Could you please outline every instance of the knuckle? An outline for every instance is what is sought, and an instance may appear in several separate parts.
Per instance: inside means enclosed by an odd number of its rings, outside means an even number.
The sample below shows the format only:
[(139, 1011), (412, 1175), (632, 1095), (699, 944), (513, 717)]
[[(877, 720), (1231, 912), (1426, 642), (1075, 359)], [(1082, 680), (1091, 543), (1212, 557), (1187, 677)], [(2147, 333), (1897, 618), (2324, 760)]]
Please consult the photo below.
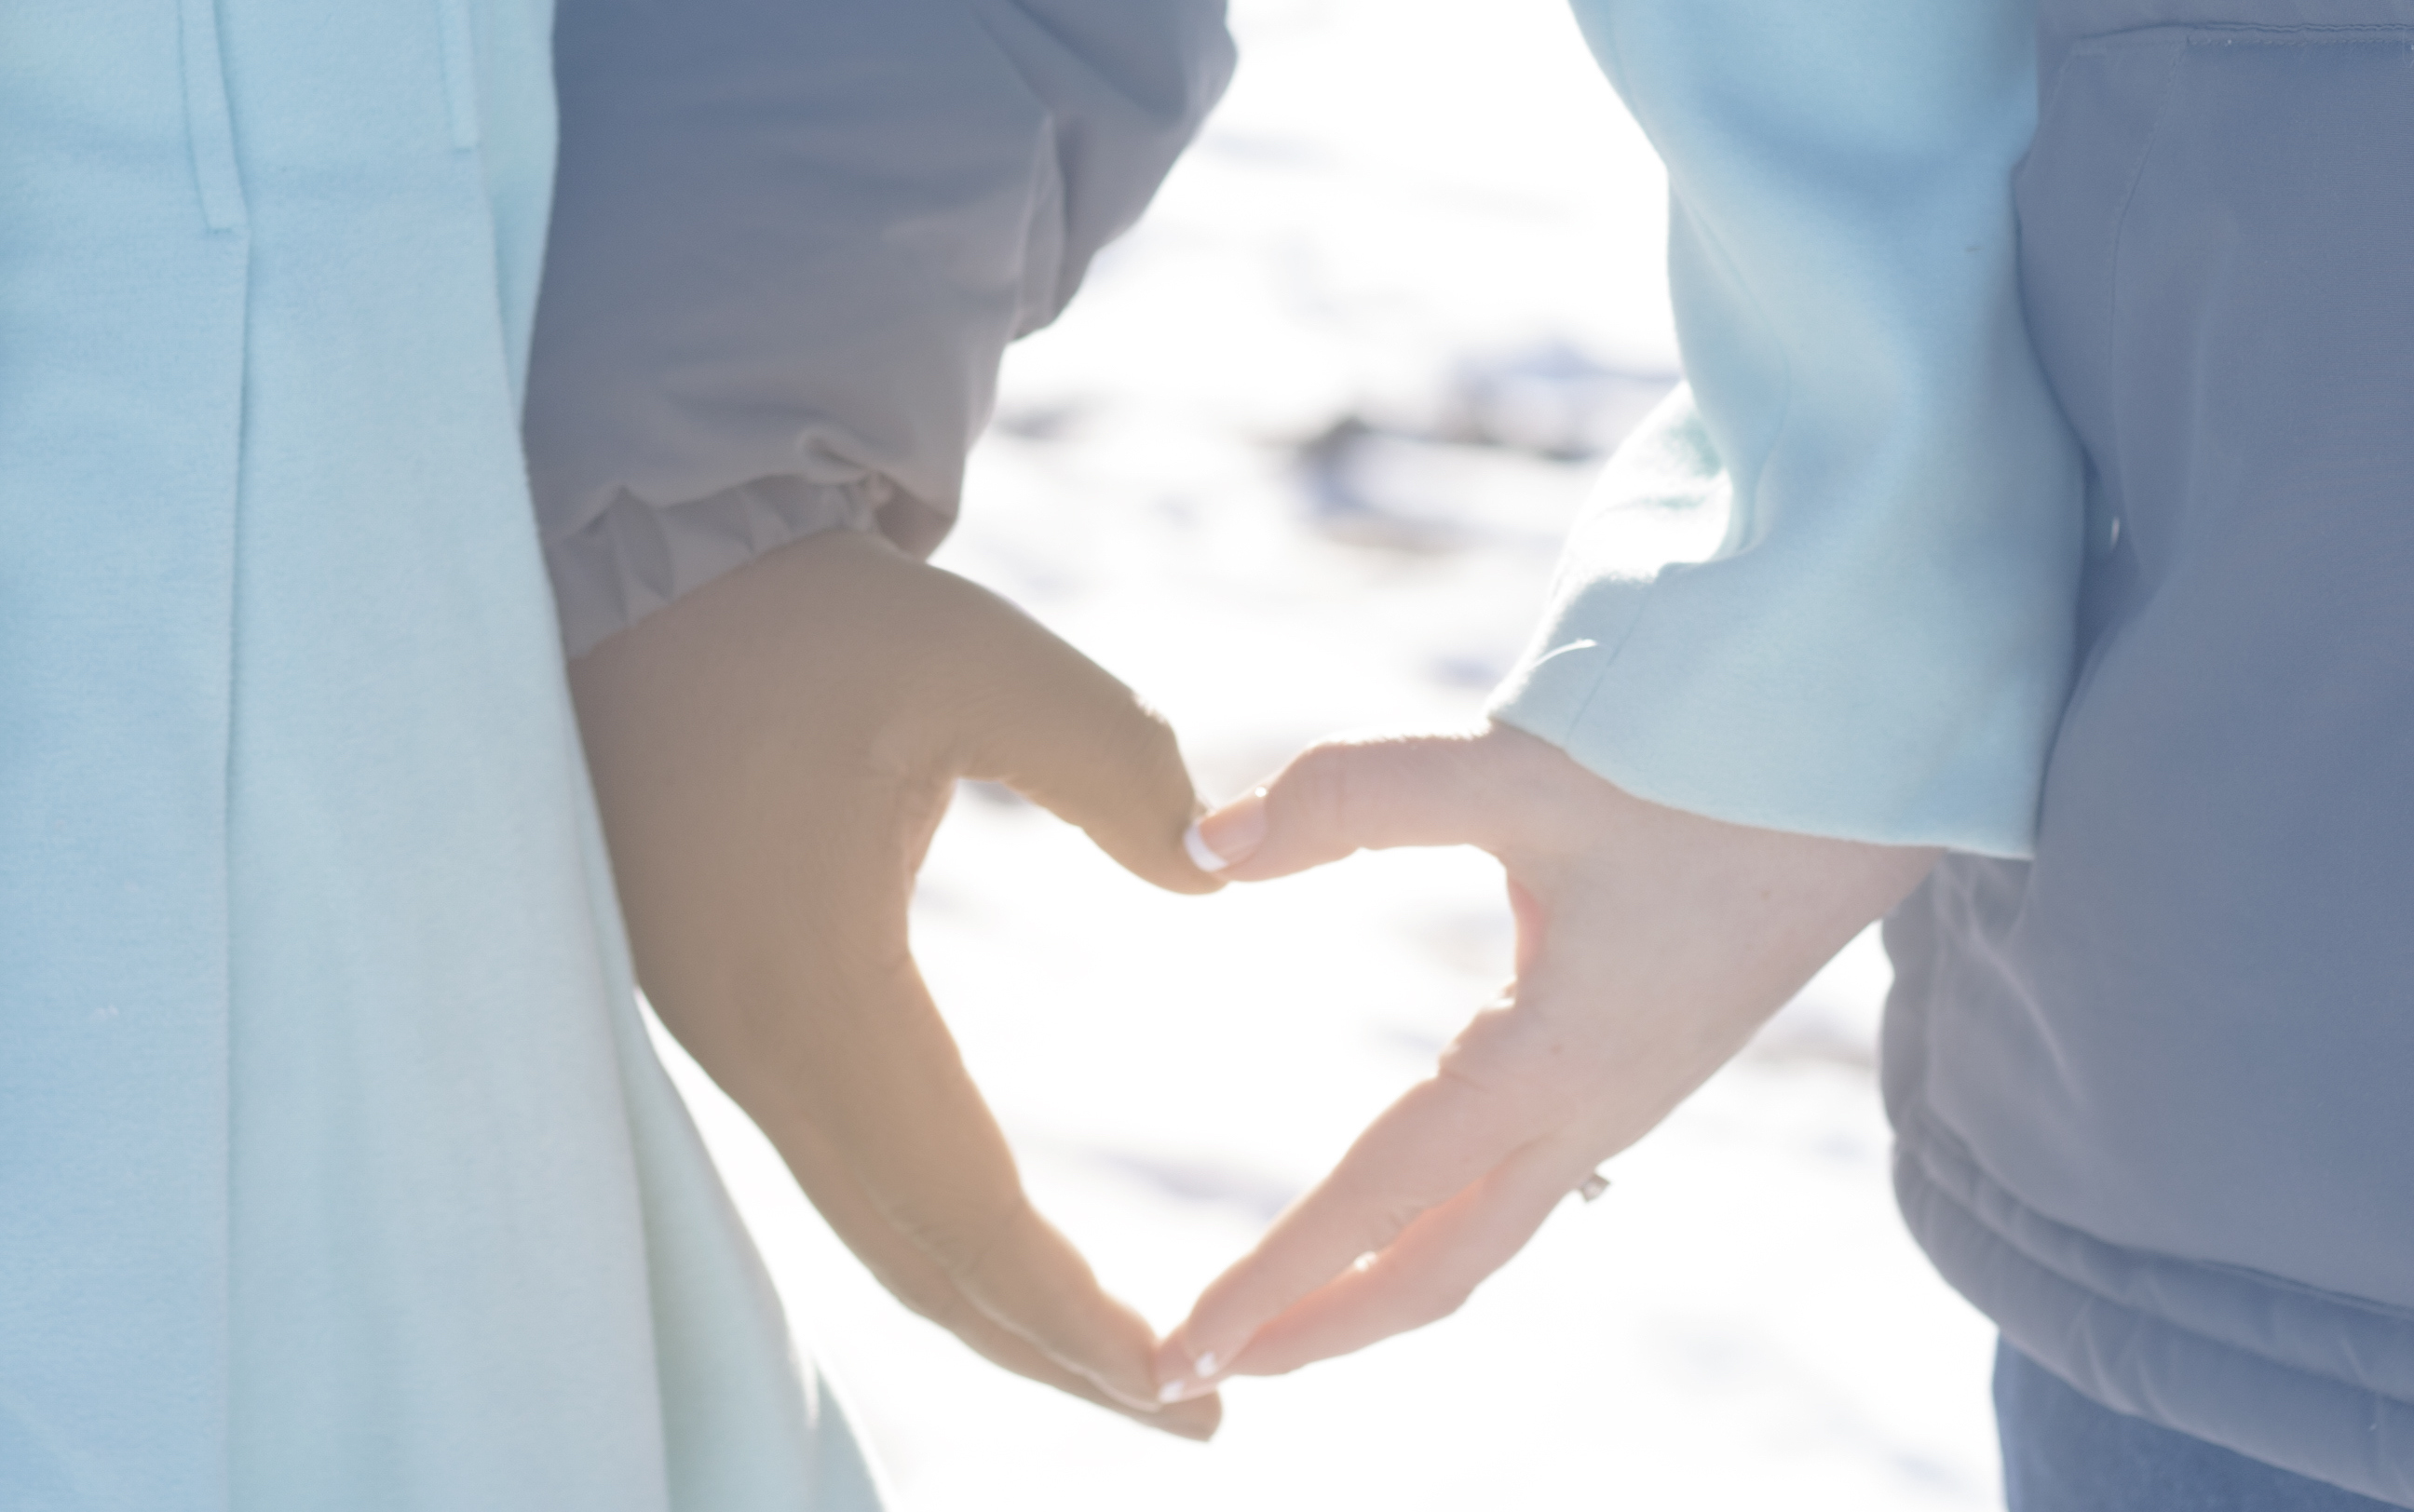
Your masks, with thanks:
[(1417, 1222), (1434, 1204), (1421, 1193), (1416, 1195), (1393, 1195), (1379, 1204), (1370, 1212), (1363, 1238), (1370, 1251), (1390, 1243)]
[(1032, 1212), (1026, 1194), (1019, 1191), (991, 1220), (960, 1233), (928, 1236), (923, 1242), (946, 1274), (961, 1287), (977, 1288), (993, 1280), (1013, 1252), (1015, 1232)]
[[(1373, 1263), (1387, 1246), (1405, 1232), (1435, 1204), (1436, 1194), (1427, 1191), (1403, 1192), (1394, 1181), (1378, 1179), (1370, 1174), (1360, 1174), (1335, 1184), (1333, 1193), (1343, 1220), (1335, 1226), (1341, 1248), (1354, 1253), (1353, 1265), (1363, 1268)], [(1438, 1185), (1448, 1185), (1448, 1176)]]
[(1442, 1053), (1437, 1075), (1490, 1103), (1518, 1108), (1533, 1123), (1560, 1121), (1584, 1101), (1591, 1081), (1592, 1046), (1563, 1026), (1522, 1005), (1505, 1004), (1480, 1012), (1469, 1025)]
[(1129, 736), (1140, 758), (1145, 763), (1157, 766), (1179, 765), (1181, 761), (1178, 736), (1170, 721), (1162, 712), (1148, 704), (1134, 700), (1135, 717), (1129, 722)]
[(1483, 1064), (1479, 1056), (1462, 1042), (1455, 1042), (1441, 1052), (1433, 1078), (1438, 1083), (1483, 1104), (1493, 1103), (1499, 1096), (1496, 1068)]
[(1384, 1295), (1376, 1314), (1387, 1333), (1403, 1333), (1421, 1328), (1453, 1315), (1470, 1299), (1481, 1278), (1468, 1279), (1445, 1275), (1412, 1274), (1414, 1267), (1403, 1267), (1384, 1278)]
[(1175, 743), (1171, 727), (1163, 716), (1118, 683), (1094, 691), (1093, 749), (1122, 764), (1145, 766), (1160, 761)]
[(936, 1277), (925, 1275), (905, 1275), (895, 1267), (881, 1267), (874, 1271), (886, 1289), (912, 1313), (953, 1332), (963, 1314), (963, 1300), (954, 1288)]
[(1166, 717), (1118, 686), (1116, 700), (1108, 717), (1095, 722), (1080, 764), (1085, 769), (1082, 780), (1095, 785), (1094, 791), (1111, 793), (1131, 817), (1170, 815), (1185, 823), (1196, 795), (1175, 731)]
[(1425, 1288), (1413, 1303), (1412, 1308), (1417, 1319), (1416, 1327), (1424, 1327), (1450, 1317), (1461, 1310), (1471, 1297), (1476, 1287), (1473, 1282), (1453, 1282)]
[(1141, 776), (1149, 792), (1176, 811), (1185, 820), (1195, 799), (1195, 791), (1176, 732), (1166, 717), (1155, 709), (1140, 704), (1137, 718), (1130, 722), (1128, 757), (1133, 770)]
[(1323, 742), (1299, 754), (1279, 779), (1279, 791), (1289, 808), (1313, 829), (1337, 836), (1355, 834), (1363, 814), (1364, 787), (1361, 775), (1362, 748), (1336, 742)]

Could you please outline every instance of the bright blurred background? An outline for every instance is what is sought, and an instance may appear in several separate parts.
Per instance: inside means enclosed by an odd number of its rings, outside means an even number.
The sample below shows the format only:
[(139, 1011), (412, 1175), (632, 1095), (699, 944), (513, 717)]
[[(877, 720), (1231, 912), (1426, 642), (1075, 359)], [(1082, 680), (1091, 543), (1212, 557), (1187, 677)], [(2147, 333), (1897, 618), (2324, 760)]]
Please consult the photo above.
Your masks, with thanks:
[[(1528, 635), (1560, 535), (1608, 447), (1675, 381), (1659, 165), (1587, 56), (1561, 0), (1235, 0), (1243, 66), (1229, 95), (1140, 228), (1101, 258), (1070, 314), (1010, 355), (996, 422), (975, 460), (963, 523), (938, 560), (1010, 596), (1146, 694), (1171, 717), (1211, 798), (1238, 792), (1321, 734), (1468, 723)], [(1927, 1270), (1892, 1210), (1872, 1059), (1886, 962), (1865, 936), (1793, 1003), (1748, 1054), (1611, 1169), (1616, 1190), (1593, 1207), (1569, 1202), (1524, 1254), (1442, 1325), (1296, 1376), (1229, 1386), (1225, 1431), (1210, 1447), (1174, 1441), (998, 1371), (889, 1299), (820, 1223), (758, 1136), (675, 1050), (667, 1051), (792, 1312), (882, 1461), (901, 1512), (1394, 1508), (1971, 1508), (1999, 1505), (1986, 1382), (1991, 1330)], [(968, 788), (932, 850), (914, 915), (917, 954), (1047, 1211), (1161, 1329), (1407, 1086), (1506, 973), (1510, 935), (1497, 867), (1476, 852), (1392, 852), (1199, 901), (1156, 894), (1120, 873), (1065, 825), (999, 792)]]

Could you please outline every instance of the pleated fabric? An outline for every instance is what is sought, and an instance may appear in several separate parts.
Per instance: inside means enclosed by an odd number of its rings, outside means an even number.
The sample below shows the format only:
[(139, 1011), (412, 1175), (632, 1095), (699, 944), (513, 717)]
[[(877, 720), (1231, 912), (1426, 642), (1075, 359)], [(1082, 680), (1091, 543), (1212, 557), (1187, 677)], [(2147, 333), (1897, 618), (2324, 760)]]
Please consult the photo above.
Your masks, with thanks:
[(875, 1506), (876, 1488), (841, 1416), (792, 1347), (768, 1282), (646, 1040), (573, 719), (518, 438), (518, 408), (554, 156), (548, 7), (503, 0), (382, 0), (331, 8), (286, 0), (102, 0), (0, 15), (0, 1505), (71, 1508), (747, 1509)]

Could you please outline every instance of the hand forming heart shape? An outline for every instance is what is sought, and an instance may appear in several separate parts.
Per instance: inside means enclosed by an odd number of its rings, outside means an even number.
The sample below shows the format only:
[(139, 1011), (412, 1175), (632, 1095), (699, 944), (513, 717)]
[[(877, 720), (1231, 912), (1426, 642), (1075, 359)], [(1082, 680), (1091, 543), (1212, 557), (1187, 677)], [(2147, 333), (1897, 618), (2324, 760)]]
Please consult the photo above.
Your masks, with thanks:
[[(866, 535), (836, 531), (773, 551), (606, 642), (574, 666), (573, 678), (642, 983), (666, 1025), (766, 1133), (825, 1217), (892, 1292), (999, 1364), (1185, 1437), (1214, 1433), (1221, 1378), (1287, 1371), (1444, 1316), (1524, 1244), (1557, 1203), (1698, 1086), (1832, 954), (1915, 884), (1935, 853), (1746, 828), (1644, 802), (1519, 730), (1323, 744), (1185, 835), (1200, 807), (1170, 731), (1125, 688), (1002, 600)], [(1436, 1075), (1399, 1100), (1160, 1344), (1024, 1196), (1011, 1154), (923, 986), (905, 937), (912, 881), (959, 777), (1000, 779), (1071, 821), (1136, 875), (1180, 893), (1284, 876), (1372, 847), (1474, 844), (1503, 862), (1519, 932), (1514, 979), (1445, 1053)]]
[(1498, 723), (1478, 734), (1326, 743), (1304, 751), (1265, 786), (1203, 820), (1195, 833), (1232, 881), (1273, 879), (1338, 859), (1362, 848), (1471, 844), (1503, 863), (1518, 932), (1513, 979), (1442, 1055), (1438, 1071), (1377, 1119), (1334, 1170), (1202, 1296), (1159, 1353), (1160, 1392), (1169, 1402), (1199, 1398), (1227, 1375), (1281, 1373), (1426, 1324), (1455, 1310), (1603, 1160), (1633, 1143), (1720, 1066), (1844, 943), (1916, 885), (1938, 853), (1727, 824), (1631, 796), (1537, 737)]
[(1138, 1314), (1104, 1293), (1087, 1264), (1025, 1197), (1012, 1156), (916, 971), (905, 930), (914, 877), (960, 777), (998, 779), (1069, 820), (1136, 875), (1177, 892), (1208, 893), (1221, 885), (1186, 858), (1181, 838), (1200, 806), (1170, 730), (1128, 689), (1005, 600), (866, 534), (836, 530), (775, 550), (605, 641), (571, 670), (640, 981), (664, 1024), (770, 1139), (818, 1209), (891, 1292), (1000, 1365), (1178, 1434), (1206, 1439), (1221, 1416), (1216, 1401), (1162, 1405), (1150, 1361), (1157, 1339)]

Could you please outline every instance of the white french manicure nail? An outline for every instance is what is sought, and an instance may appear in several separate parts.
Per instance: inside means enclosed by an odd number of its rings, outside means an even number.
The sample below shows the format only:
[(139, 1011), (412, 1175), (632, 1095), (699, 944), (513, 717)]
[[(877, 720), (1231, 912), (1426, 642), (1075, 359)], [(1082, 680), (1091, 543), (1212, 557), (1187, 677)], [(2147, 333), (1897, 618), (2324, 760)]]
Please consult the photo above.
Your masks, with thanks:
[(1183, 839), (1184, 848), (1193, 865), (1202, 871), (1210, 873), (1221, 872), (1230, 864), (1214, 851), (1205, 841), (1200, 823), (1194, 821), (1185, 831)]

